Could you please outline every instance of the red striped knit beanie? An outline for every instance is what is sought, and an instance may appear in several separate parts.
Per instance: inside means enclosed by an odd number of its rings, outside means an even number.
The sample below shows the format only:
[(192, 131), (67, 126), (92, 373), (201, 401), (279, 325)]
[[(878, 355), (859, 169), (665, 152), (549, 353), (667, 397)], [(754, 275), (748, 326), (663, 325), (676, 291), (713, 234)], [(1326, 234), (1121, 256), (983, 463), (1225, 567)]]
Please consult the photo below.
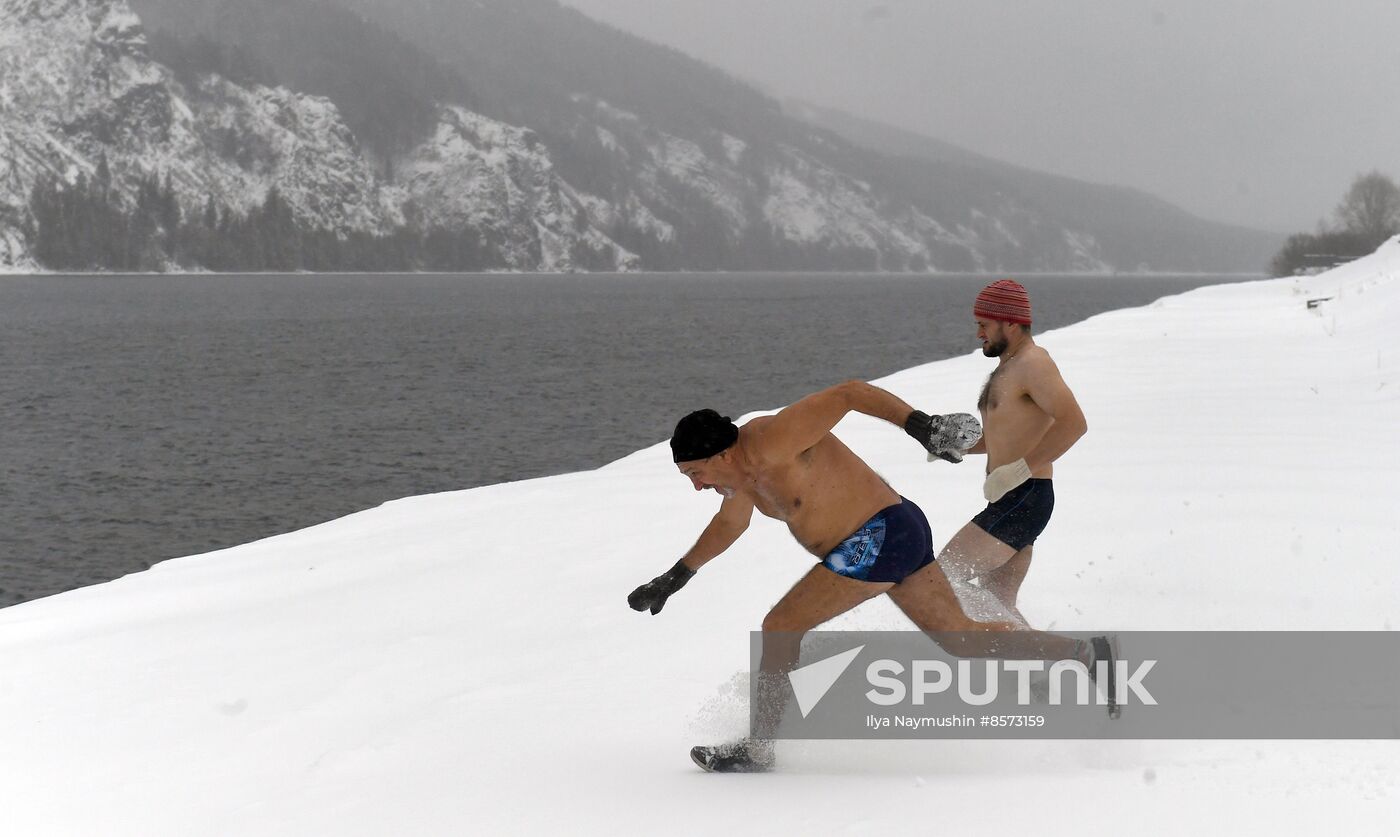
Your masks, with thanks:
[(974, 317), (981, 319), (1003, 321), (1028, 325), (1032, 323), (1030, 299), (1024, 287), (1014, 280), (1004, 279), (989, 284), (977, 296), (974, 305)]

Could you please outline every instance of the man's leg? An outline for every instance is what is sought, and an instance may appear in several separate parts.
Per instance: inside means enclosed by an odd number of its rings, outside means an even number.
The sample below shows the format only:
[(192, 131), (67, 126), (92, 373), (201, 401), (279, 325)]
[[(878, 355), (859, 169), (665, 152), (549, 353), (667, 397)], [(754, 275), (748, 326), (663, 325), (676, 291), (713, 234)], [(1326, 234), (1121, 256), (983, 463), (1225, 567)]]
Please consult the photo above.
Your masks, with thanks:
[(822, 565), (816, 565), (769, 611), (762, 624), (762, 655), (754, 686), (754, 727), (751, 738), (717, 747), (699, 746), (692, 749), (691, 758), (706, 771), (733, 772), (767, 771), (773, 767), (773, 745), (790, 689), (786, 676), (797, 665), (802, 637), (806, 632), (865, 601), (890, 589), (894, 584), (886, 582), (866, 582), (842, 576)]
[[(975, 523), (968, 522), (948, 543), (938, 555), (938, 563), (963, 605), (974, 618), (990, 621), (1015, 621), (1022, 627), (1029, 627), (1013, 605), (1009, 605), (985, 583), (988, 576), (1004, 567), (1019, 554), (1015, 549), (994, 537)], [(982, 587), (972, 584), (974, 578), (982, 578)]]
[(981, 587), (997, 597), (1002, 604), (1022, 625), (1029, 625), (1019, 610), (1017, 604), (1019, 589), (1028, 571), (1032, 556), (1033, 545), (1029, 545), (1019, 551), (1000, 567), (980, 575)]
[(940, 567), (941, 560), (930, 564), (906, 578), (889, 591), (890, 598), (917, 626), (948, 652), (958, 657), (989, 657), (1009, 659), (1078, 660), (1087, 664), (1090, 658), (1083, 642), (1070, 637), (1029, 629), (1011, 620), (977, 621), (966, 614), (949, 581)]
[(762, 623), (762, 653), (757, 691), (760, 704), (755, 732), (759, 738), (772, 738), (786, 704), (787, 692), (786, 675), (797, 665), (802, 638), (807, 631), (894, 587), (892, 583), (862, 581), (842, 576), (820, 564), (812, 568), (769, 612)]

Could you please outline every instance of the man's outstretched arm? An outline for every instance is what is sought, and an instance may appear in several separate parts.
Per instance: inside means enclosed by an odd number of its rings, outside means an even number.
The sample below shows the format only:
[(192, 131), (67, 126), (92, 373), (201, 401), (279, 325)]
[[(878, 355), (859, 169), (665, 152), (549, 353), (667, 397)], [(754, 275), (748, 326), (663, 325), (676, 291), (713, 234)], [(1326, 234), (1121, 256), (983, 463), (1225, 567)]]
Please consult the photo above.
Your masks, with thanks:
[(849, 412), (858, 412), (882, 419), (902, 428), (923, 445), (930, 455), (956, 462), (961, 460), (961, 453), (981, 438), (981, 424), (971, 415), (931, 416), (915, 409), (889, 391), (861, 381), (848, 381), (806, 397), (780, 412), (765, 431), (765, 443), (785, 455), (796, 455), (815, 444)]
[(972, 415), (965, 413), (932, 416), (915, 409), (888, 391), (870, 384), (856, 381), (842, 385), (850, 388), (851, 403), (854, 410), (888, 421), (901, 427), (925, 448), (931, 461), (936, 457), (955, 463), (961, 461), (964, 454), (971, 452), (985, 452), (980, 422)]
[(696, 542), (681, 559), (681, 563), (693, 572), (698, 570), (706, 563), (724, 552), (746, 531), (750, 523), (754, 509), (754, 502), (742, 493), (724, 499), (719, 510), (707, 525)]
[(914, 409), (888, 392), (858, 381), (848, 381), (807, 396), (780, 411), (763, 429), (763, 447), (777, 459), (790, 459), (817, 444), (851, 411), (867, 413), (899, 425)]
[(654, 616), (660, 612), (668, 598), (684, 586), (701, 566), (728, 549), (747, 530), (754, 508), (753, 502), (742, 494), (723, 500), (720, 509), (702, 532), (695, 545), (670, 569), (633, 591), (628, 598), (629, 606), (638, 611), (649, 610)]
[(848, 413), (854, 411), (877, 417), (901, 426), (915, 410), (892, 393), (861, 381), (849, 381), (828, 388), (803, 398), (778, 413), (764, 430), (765, 446), (788, 456), (799, 454), (816, 444)]
[(902, 428), (928, 451), (931, 459), (937, 457), (956, 462), (961, 461), (962, 453), (981, 438), (981, 427), (976, 418), (968, 414), (954, 414), (946, 416), (931, 416), (915, 409), (889, 391), (861, 381), (848, 381), (806, 397), (778, 413), (764, 431), (765, 446), (782, 456), (794, 456), (814, 445), (849, 412), (858, 412), (882, 419)]

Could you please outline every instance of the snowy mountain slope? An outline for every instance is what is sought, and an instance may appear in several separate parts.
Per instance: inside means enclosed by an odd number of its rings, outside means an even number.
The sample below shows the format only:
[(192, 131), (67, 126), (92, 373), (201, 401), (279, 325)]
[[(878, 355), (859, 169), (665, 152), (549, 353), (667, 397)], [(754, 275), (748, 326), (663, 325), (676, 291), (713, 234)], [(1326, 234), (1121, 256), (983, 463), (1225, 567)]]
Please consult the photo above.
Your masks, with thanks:
[[(396, 32), (469, 78), (487, 114), (536, 129), (560, 154), (562, 167), (570, 156), (594, 165), (608, 159), (588, 148), (596, 115), (587, 107), (569, 108), (566, 101), (603, 102), (636, 115), (644, 131), (613, 131), (625, 146), (649, 143), (648, 130), (681, 137), (699, 146), (716, 166), (735, 161), (729, 152), (735, 139), (747, 147), (751, 160), (741, 169), (748, 174), (793, 168), (779, 147), (795, 148), (846, 178), (869, 184), (883, 229), (906, 228), (901, 216), (911, 208), (932, 218), (956, 240), (924, 237), (933, 264), (943, 269), (1066, 270), (1085, 264), (1084, 256), (1120, 269), (1258, 270), (1282, 241), (1280, 237), (1203, 222), (1159, 201), (1151, 206), (1121, 190), (1065, 182), (1000, 165), (974, 173), (969, 166), (933, 164), (903, 148), (889, 149), (793, 118), (778, 102), (716, 68), (598, 22), (555, 0), (478, 0), (469, 4), (430, 0), (332, 0)], [(897, 245), (867, 252), (866, 265), (897, 265), (905, 251)], [(759, 206), (767, 197), (761, 177), (736, 193)], [(826, 216), (831, 229), (856, 234), (856, 229), (836, 214)], [(210, 0), (137, 0), (144, 5), (170, 6)], [(762, 257), (766, 251), (746, 240), (740, 252)], [(651, 208), (660, 215), (668, 204), (658, 195)], [(807, 179), (804, 184), (821, 193), (820, 181)], [(616, 178), (636, 188), (625, 172)], [(233, 0), (242, 6), (261, 0)], [(846, 247), (838, 236), (830, 246)]]
[[(185, 213), (198, 213), (209, 200), (240, 213), (262, 202), (273, 187), (289, 203), (297, 220), (310, 229), (384, 234), (402, 226), (407, 198), (428, 229), (471, 222), (509, 255), (509, 265), (521, 269), (571, 269), (578, 255), (594, 266), (625, 270), (636, 258), (589, 225), (578, 196), (555, 174), (546, 149), (520, 139), (529, 133), (472, 115), (477, 133), (513, 139), (483, 150), (461, 142), (464, 111), (444, 108), (438, 134), (405, 155), (417, 176), (407, 189), (388, 189), (329, 99), (258, 85), (241, 86), (209, 74), (188, 87), (148, 56), (144, 28), (123, 0), (2, 0), (0, 18), (0, 259), (13, 270), (30, 266), (23, 228), (30, 192), (40, 177), (51, 176), (70, 184), (99, 177), (105, 159), (114, 193), (131, 205), (139, 179), (153, 174), (170, 180)], [(439, 174), (438, 183), (424, 186), (422, 174), (430, 168)]]
[(848, 266), (874, 270), (992, 270), (1014, 265), (1081, 271), (1109, 271), (1092, 237), (1052, 226), (1032, 243), (1017, 235), (1046, 224), (1012, 200), (1004, 200), (989, 213), (973, 209), (958, 223), (947, 227), (911, 203), (901, 202), (877, 185), (856, 176), (802, 147), (784, 143), (756, 154), (742, 138), (718, 131), (706, 145), (661, 130), (638, 115), (596, 99), (588, 118), (603, 147), (635, 180), (640, 199), (659, 213), (684, 217), (696, 211), (692, 201), (698, 198), (717, 217), (723, 240), (734, 242), (763, 235), (769, 239), (754, 248), (815, 247), (855, 260)]
[(1211, 265), (1257, 271), (1283, 244), (1280, 235), (1207, 222), (1150, 195), (1129, 188), (1096, 184), (1022, 168), (910, 131), (800, 101), (784, 101), (784, 112), (806, 123), (829, 130), (858, 145), (893, 157), (919, 160), (937, 170), (946, 190), (970, 194), (1001, 193), (1066, 228), (1091, 232), (1100, 258), (1123, 268), (1169, 264), (1180, 270), (1209, 270)]
[[(152, 60), (141, 23), (123, 0), (6, 0), (0, 23), (0, 115), (0, 270), (32, 268), (28, 201), (39, 176), (93, 179), (106, 157), (116, 194), (130, 207), (142, 176), (169, 176), (188, 219), (212, 201), (240, 213), (259, 206), (275, 186), (301, 228), (351, 236), (444, 230), (482, 245), (480, 261), (466, 266), (531, 270), (620, 269), (949, 270), (1100, 271), (1189, 264), (1193, 270), (1217, 267), (1193, 242), (1136, 215), (1127, 232), (1157, 243), (1150, 258), (1104, 244), (1098, 231), (1123, 226), (1110, 208), (1080, 224), (1003, 184), (861, 149), (834, 134), (784, 116), (775, 103), (716, 70), (598, 24), (553, 2), (393, 5), (347, 0), (340, 4), (372, 16), (377, 24), (321, 0), (132, 0), (153, 26), (177, 37), (205, 37), (245, 51), (306, 87), (302, 91), (168, 69)], [(381, 88), (413, 100), (412, 131), (395, 121), (407, 111), (379, 106)], [(404, 256), (406, 269), (438, 260), (419, 254)], [(188, 42), (178, 49), (188, 59), (210, 45)], [(1237, 269), (1250, 260), (1229, 256), (1217, 265)]]
[(269, 187), (277, 186), (303, 217), (323, 228), (346, 230), (381, 230), (385, 224), (370, 172), (329, 101), (270, 88), (243, 88), (209, 76), (197, 90), (185, 90), (165, 68), (147, 59), (143, 27), (123, 2), (101, 0), (4, 0), (0, 31), (6, 147), (0, 153), (7, 165), (0, 197), (10, 207), (23, 206), (37, 178), (47, 173), (72, 183), (80, 175), (93, 180), (105, 156), (117, 194), (130, 197), (136, 180), (153, 172), (171, 178), (187, 208), (202, 207), (208, 197), (240, 211), (261, 200)]
[[(383, 59), (412, 45), (415, 63), (433, 63), (458, 80), (457, 95), (435, 94), (506, 123), (530, 128), (549, 150), (561, 177), (584, 193), (594, 227), (640, 256), (643, 268), (668, 270), (941, 270), (1100, 271), (1118, 268), (1258, 269), (1273, 247), (1248, 231), (1214, 230), (1242, 247), (1202, 248), (1203, 230), (1179, 224), (1165, 230), (1156, 223), (1172, 213), (1136, 213), (1125, 226), (1113, 190), (1092, 191), (1085, 200), (1096, 209), (1098, 226), (1071, 222), (1053, 197), (1032, 196), (1006, 178), (981, 176), (912, 159), (895, 159), (783, 114), (778, 103), (712, 67), (603, 25), (555, 2), (444, 3), (433, 0), (131, 0), (156, 28), (185, 37), (207, 37), (240, 48), (315, 91), (338, 97), (345, 113), (365, 111), (364, 98), (337, 88), (339, 77), (393, 66)], [(310, 41), (320, 32), (353, 31), (356, 42), (377, 44), (373, 58), (348, 57), (331, 46), (287, 49), (287, 27), (300, 27)], [(1111, 227), (1114, 241), (1152, 242), (1149, 255), (1138, 245), (1107, 248), (1100, 236)], [(405, 90), (423, 99), (428, 87), (404, 81)], [(346, 22), (347, 9), (357, 15), (358, 29)], [(346, 73), (327, 75), (328, 66), (345, 66)]]
[[(334, 522), (224, 551), (162, 563), (146, 573), (0, 611), (0, 728), (7, 825), (18, 834), (182, 834), (211, 828), (233, 834), (677, 833), (1003, 833), (1014, 828), (1069, 835), (1130, 826), (1135, 834), (1313, 832), (1335, 828), (1341, 811), (1351, 834), (1390, 834), (1400, 826), (1398, 741), (794, 742), (779, 748), (785, 770), (771, 777), (702, 775), (685, 758), (688, 745), (738, 729), (743, 707), (723, 697), (747, 662), (747, 632), (811, 562), (780, 525), (762, 519), (653, 618), (625, 608), (626, 592), (675, 561), (714, 511), (714, 498), (694, 494), (659, 443), (596, 471), (396, 501)], [(1057, 466), (1057, 509), (1024, 587), (1020, 606), (1033, 622), (1065, 629), (1391, 630), (1400, 616), (1400, 570), (1391, 558), (1400, 490), (1400, 359), (1384, 326), (1400, 314), (1400, 237), (1372, 256), (1319, 277), (1209, 287), (1041, 335), (1082, 402), (1092, 430)], [(928, 510), (940, 544), (981, 505), (977, 465), (930, 464), (897, 428), (855, 416), (836, 432), (902, 491)], [(993, 362), (975, 353), (896, 374), (880, 382), (927, 410), (967, 409)], [(889, 603), (878, 599), (831, 623), (831, 628), (908, 628)]]
[[(577, 191), (556, 174), (548, 153), (533, 132), (485, 118), (459, 107), (443, 107), (436, 133), (406, 155), (396, 172), (420, 225), (428, 228), (475, 229), (501, 243), (509, 267), (521, 270), (560, 270), (590, 266), (607, 270), (638, 268), (638, 257), (624, 250), (596, 228), (588, 209), (604, 202)], [(533, 231), (521, 236), (519, 230)]]

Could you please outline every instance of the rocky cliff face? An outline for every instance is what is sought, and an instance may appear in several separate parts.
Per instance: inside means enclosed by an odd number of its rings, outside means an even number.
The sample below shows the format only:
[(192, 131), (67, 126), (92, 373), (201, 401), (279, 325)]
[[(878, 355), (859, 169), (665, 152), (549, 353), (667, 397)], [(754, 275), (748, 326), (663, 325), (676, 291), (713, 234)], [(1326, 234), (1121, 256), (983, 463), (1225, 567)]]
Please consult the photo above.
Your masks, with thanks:
[(435, 132), (396, 165), (396, 186), (389, 191), (394, 200), (421, 228), (474, 229), (495, 244), (511, 269), (553, 271), (588, 267), (611, 270), (637, 268), (638, 257), (624, 250), (593, 225), (588, 207), (608, 206), (605, 201), (580, 193), (556, 174), (547, 150), (532, 131), (488, 119), (457, 106), (444, 106)]
[[(343, 236), (442, 231), (478, 237), (496, 265), (522, 271), (622, 270), (660, 266), (904, 270), (1108, 270), (1095, 238), (1057, 225), (1007, 196), (966, 205), (896, 197), (885, 175), (862, 176), (850, 149), (810, 128), (782, 143), (714, 130), (686, 138), (599, 98), (581, 93), (567, 103), (568, 116), (552, 119), (551, 146), (571, 154), (572, 167), (561, 167), (539, 134), (448, 103), (437, 106), (437, 125), (413, 148), (374, 160), (328, 98), (206, 74), (177, 73), (150, 58), (144, 27), (124, 0), (0, 0), (0, 270), (34, 270), (32, 190), (44, 178), (70, 185), (101, 180), (119, 205), (132, 206), (143, 178), (169, 183), (187, 219), (212, 204), (242, 214), (260, 205), (275, 188), (301, 228)], [(564, 171), (588, 181), (588, 191), (568, 182)]]
[(70, 184), (98, 177), (104, 160), (116, 200), (131, 202), (139, 179), (153, 175), (170, 182), (185, 212), (196, 212), (210, 201), (239, 212), (257, 204), (275, 187), (304, 226), (341, 233), (388, 233), (414, 218), (423, 228), (473, 226), (495, 242), (513, 269), (570, 270), (582, 258), (595, 268), (627, 269), (638, 260), (589, 223), (585, 198), (556, 175), (546, 150), (527, 132), (453, 108), (442, 108), (439, 130), (405, 156), (396, 184), (386, 184), (328, 100), (279, 88), (237, 85), (211, 74), (188, 86), (148, 57), (143, 26), (123, 0), (0, 0), (0, 266), (10, 270), (34, 269), (26, 234), (28, 198), (36, 182), (46, 175)]

